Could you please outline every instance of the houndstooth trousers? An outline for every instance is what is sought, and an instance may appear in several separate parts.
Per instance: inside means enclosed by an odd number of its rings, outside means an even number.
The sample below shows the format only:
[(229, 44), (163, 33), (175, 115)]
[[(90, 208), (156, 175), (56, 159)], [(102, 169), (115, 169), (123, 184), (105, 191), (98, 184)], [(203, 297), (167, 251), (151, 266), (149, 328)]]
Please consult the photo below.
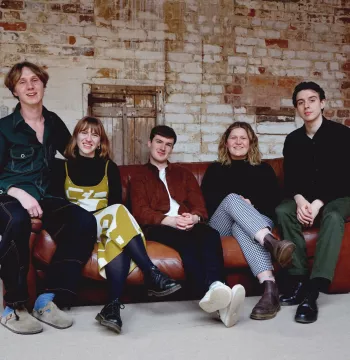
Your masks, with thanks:
[(218, 231), (221, 236), (234, 236), (237, 240), (249, 265), (251, 270), (255, 276), (264, 271), (273, 269), (270, 253), (258, 242), (254, 238), (255, 234), (260, 230), (264, 228), (272, 229), (274, 224), (271, 219), (259, 213), (255, 208), (240, 197), (239, 195), (233, 193), (226, 196), (214, 213), (209, 222), (209, 225)]

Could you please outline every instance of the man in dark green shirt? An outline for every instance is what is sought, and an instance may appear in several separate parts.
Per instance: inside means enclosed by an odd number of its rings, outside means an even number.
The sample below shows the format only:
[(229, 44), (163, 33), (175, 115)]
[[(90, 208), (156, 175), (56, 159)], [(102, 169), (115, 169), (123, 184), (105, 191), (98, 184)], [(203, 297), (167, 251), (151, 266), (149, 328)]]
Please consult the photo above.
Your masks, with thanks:
[[(296, 245), (296, 249), (293, 255), (293, 266), (289, 271), (292, 284), (290, 291), (280, 298), (281, 305), (293, 305), (300, 304), (296, 310), (295, 321), (302, 323), (310, 323), (317, 320), (318, 313), (317, 300), (320, 291), (327, 291), (334, 275), (343, 236), (345, 219), (350, 215), (350, 195), (349, 186), (350, 178), (346, 167), (350, 154), (350, 129), (344, 125), (325, 119), (322, 114), (325, 104), (325, 93), (320, 86), (312, 82), (302, 82), (295, 88), (293, 96), (293, 103), (305, 124), (287, 136), (283, 149), (284, 161), (285, 186), (287, 199), (276, 208), (278, 224), (284, 238), (293, 241)], [(311, 274), (309, 274), (305, 242), (302, 232), (303, 227), (310, 227), (316, 222), (320, 227)]]
[[(70, 138), (70, 134), (65, 124), (56, 114), (43, 107), (44, 91), (49, 77), (46, 71), (37, 65), (27, 62), (23, 62), (13, 66), (5, 78), (5, 84), (19, 101), (13, 113), (0, 120), (0, 261), (1, 269), (0, 276), (4, 283), (6, 291), (4, 298), (7, 305), (1, 317), (0, 323), (13, 332), (23, 334), (34, 334), (42, 331), (41, 321), (60, 329), (70, 327), (73, 322), (72, 318), (57, 307), (70, 301), (69, 297), (75, 293), (83, 266), (91, 254), (96, 238), (96, 222), (94, 216), (80, 207), (61, 198), (53, 197), (47, 194), (52, 164), (57, 150), (62, 154)], [(41, 218), (45, 229), (52, 235), (58, 246), (49, 267), (44, 292), (38, 297), (34, 306), (33, 316), (29, 315), (24, 305), (28, 297), (26, 280), (29, 264), (29, 239), (31, 231), (31, 218)]]

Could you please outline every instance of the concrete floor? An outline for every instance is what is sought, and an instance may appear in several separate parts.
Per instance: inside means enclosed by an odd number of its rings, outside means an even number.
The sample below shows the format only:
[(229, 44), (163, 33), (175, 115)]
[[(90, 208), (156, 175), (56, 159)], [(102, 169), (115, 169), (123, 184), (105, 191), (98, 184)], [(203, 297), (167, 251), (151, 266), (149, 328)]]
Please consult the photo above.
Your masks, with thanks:
[(94, 319), (100, 307), (84, 307), (72, 308), (70, 312), (75, 320), (74, 327), (64, 330), (58, 330), (44, 324), (44, 332), (38, 335), (24, 336), (14, 334), (0, 326), (0, 360), (7, 360), (74, 360), (140, 359), (144, 360), (171, 359), (193, 359), (286, 360), (302, 359), (313, 360), (331, 359), (333, 360), (350, 358), (348, 345), (350, 341), (350, 295), (321, 295), (319, 300), (320, 310), (319, 319), (316, 323), (308, 325), (297, 324), (292, 320), (296, 307), (283, 307), (275, 319), (264, 321), (254, 321), (249, 318), (250, 311), (257, 301), (257, 297), (246, 298), (243, 317), (237, 325), (231, 328), (225, 328), (221, 322), (212, 318), (198, 307), (198, 302), (192, 301), (136, 304), (128, 304), (121, 314), (124, 323), (122, 335), (118, 335), (100, 326)]

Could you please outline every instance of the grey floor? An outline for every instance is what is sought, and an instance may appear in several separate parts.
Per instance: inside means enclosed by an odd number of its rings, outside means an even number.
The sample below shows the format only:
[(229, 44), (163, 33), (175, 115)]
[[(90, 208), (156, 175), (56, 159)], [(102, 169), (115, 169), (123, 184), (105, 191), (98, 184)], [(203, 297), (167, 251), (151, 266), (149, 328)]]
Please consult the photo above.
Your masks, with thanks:
[(297, 324), (293, 320), (295, 307), (282, 308), (276, 318), (266, 321), (254, 321), (249, 319), (250, 312), (258, 298), (252, 297), (246, 299), (244, 313), (239, 323), (235, 326), (228, 329), (220, 322), (212, 318), (198, 307), (198, 303), (194, 301), (137, 304), (128, 304), (122, 312), (122, 318), (124, 322), (123, 333), (118, 335), (99, 326), (93, 318), (101, 307), (81, 307), (70, 310), (75, 320), (74, 326), (66, 330), (57, 330), (45, 325), (43, 334), (28, 336), (22, 336), (14, 334), (0, 326), (0, 360), (54, 360), (58, 359), (73, 360), (141, 359), (145, 360), (170, 359), (194, 359), (287, 360), (295, 359), (322, 360), (350, 359), (350, 295), (322, 295), (319, 300), (320, 310), (319, 319), (316, 323), (308, 325)]

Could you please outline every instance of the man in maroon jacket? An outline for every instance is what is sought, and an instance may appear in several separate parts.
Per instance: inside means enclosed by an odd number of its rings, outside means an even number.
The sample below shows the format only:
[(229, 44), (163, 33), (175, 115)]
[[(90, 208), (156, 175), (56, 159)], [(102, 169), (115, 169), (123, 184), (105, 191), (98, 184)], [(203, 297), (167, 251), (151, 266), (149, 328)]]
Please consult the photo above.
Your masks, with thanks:
[(187, 279), (195, 290), (196, 295), (203, 296), (199, 304), (202, 309), (209, 313), (219, 311), (220, 318), (227, 327), (233, 326), (238, 320), (245, 294), (244, 288), (240, 285), (236, 285), (231, 289), (223, 283), (224, 275), (224, 266), (222, 246), (219, 233), (204, 223), (207, 218), (207, 213), (201, 191), (193, 174), (188, 170), (176, 164), (169, 163), (168, 159), (172, 152), (177, 137), (173, 129), (167, 126), (161, 125), (153, 128), (148, 143), (150, 154), (149, 162), (145, 164), (141, 173), (131, 180), (131, 197), (133, 214), (143, 229), (147, 238), (159, 242), (175, 249), (181, 256)]

